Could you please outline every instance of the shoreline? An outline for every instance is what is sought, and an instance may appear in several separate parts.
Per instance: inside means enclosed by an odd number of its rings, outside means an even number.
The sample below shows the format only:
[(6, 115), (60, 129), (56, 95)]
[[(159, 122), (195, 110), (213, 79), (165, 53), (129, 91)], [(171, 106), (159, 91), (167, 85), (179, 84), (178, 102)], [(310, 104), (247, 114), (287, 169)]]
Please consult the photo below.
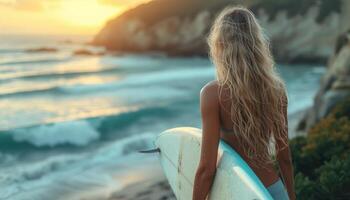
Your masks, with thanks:
[(155, 178), (151, 178), (140, 182), (133, 183), (128, 185), (122, 189), (114, 192), (112, 194), (108, 199), (109, 200), (176, 200), (176, 199), (169, 185), (167, 180), (162, 171), (156, 171), (158, 172), (154, 173), (156, 176)]

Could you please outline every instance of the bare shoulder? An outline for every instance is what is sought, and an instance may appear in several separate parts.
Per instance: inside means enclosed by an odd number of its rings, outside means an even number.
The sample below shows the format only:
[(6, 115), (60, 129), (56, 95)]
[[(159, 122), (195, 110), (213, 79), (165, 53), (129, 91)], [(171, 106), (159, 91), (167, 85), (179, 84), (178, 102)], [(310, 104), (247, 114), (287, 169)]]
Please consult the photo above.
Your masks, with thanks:
[(218, 97), (218, 92), (219, 86), (216, 80), (214, 80), (207, 83), (207, 84), (202, 87), (200, 94), (200, 98), (202, 103), (217, 103), (219, 98)]

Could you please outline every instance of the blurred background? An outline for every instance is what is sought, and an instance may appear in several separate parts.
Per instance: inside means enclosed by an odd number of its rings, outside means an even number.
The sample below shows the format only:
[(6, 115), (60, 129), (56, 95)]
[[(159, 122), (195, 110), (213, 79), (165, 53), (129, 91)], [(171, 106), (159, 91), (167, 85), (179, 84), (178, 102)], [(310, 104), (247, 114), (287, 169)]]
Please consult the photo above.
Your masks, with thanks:
[[(156, 154), (139, 155), (138, 150), (152, 148), (155, 136), (168, 128), (183, 126), (201, 127), (199, 109), (199, 90), (209, 81), (214, 79), (214, 67), (208, 58), (205, 40), (211, 24), (217, 13), (226, 6), (240, 4), (248, 7), (254, 12), (271, 41), (277, 69), (287, 84), (289, 103), (289, 138), (303, 138), (301, 144), (305, 146), (310, 128), (327, 116), (335, 106), (349, 95), (350, 81), (349, 77), (350, 59), (349, 35), (350, 23), (350, 0), (249, 0), (245, 1), (231, 0), (0, 0), (0, 199), (174, 199), (162, 173)], [(304, 180), (308, 175), (303, 169), (308, 167), (298, 165), (296, 170), (304, 176), (299, 180)], [(304, 190), (300, 185), (299, 195), (309, 195)], [(350, 132), (349, 126), (344, 132)], [(319, 179), (314, 178), (315, 185)], [(349, 112), (342, 115), (348, 116)]]

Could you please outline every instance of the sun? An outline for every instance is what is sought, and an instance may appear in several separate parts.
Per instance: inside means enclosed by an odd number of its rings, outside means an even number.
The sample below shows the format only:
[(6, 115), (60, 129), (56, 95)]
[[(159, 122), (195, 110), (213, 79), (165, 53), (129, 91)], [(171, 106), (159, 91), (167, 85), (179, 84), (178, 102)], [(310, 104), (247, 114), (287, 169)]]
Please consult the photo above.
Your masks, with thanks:
[(72, 26), (91, 27), (95, 27), (102, 26), (105, 21), (121, 12), (121, 7), (115, 7), (104, 5), (102, 5), (95, 0), (73, 0), (71, 1), (65, 1), (65, 3), (61, 5), (61, 7), (55, 11), (57, 16), (58, 17), (67, 24)]
[(0, 0), (0, 12), (2, 16), (6, 16), (4, 19), (0, 18), (0, 34), (73, 34), (94, 34), (102, 28), (108, 20), (119, 15), (123, 12), (133, 7), (152, 0), (22, 0)]

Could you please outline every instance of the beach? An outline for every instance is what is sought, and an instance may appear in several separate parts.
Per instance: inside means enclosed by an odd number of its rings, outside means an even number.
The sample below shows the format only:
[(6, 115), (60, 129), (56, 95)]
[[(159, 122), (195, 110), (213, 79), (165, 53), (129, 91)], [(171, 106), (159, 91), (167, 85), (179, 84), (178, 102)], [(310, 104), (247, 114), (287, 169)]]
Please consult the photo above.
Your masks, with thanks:
[[(156, 154), (149, 155), (142, 155), (145, 156), (144, 160), (140, 160), (139, 162), (134, 162), (134, 167), (128, 169), (127, 171), (120, 173), (120, 171), (112, 170), (110, 172), (110, 182), (108, 185), (104, 185), (98, 189), (81, 191), (80, 193), (65, 196), (65, 199), (96, 200), (96, 199), (103, 200), (174, 200), (176, 199), (163, 173), (159, 162)], [(122, 181), (122, 186), (119, 185)]]
[(166, 179), (161, 171), (156, 171), (158, 172), (154, 174), (156, 176), (140, 182), (139, 182), (128, 185), (122, 190), (116, 191), (111, 195), (112, 196), (106, 199), (111, 200), (174, 200), (176, 199)]

